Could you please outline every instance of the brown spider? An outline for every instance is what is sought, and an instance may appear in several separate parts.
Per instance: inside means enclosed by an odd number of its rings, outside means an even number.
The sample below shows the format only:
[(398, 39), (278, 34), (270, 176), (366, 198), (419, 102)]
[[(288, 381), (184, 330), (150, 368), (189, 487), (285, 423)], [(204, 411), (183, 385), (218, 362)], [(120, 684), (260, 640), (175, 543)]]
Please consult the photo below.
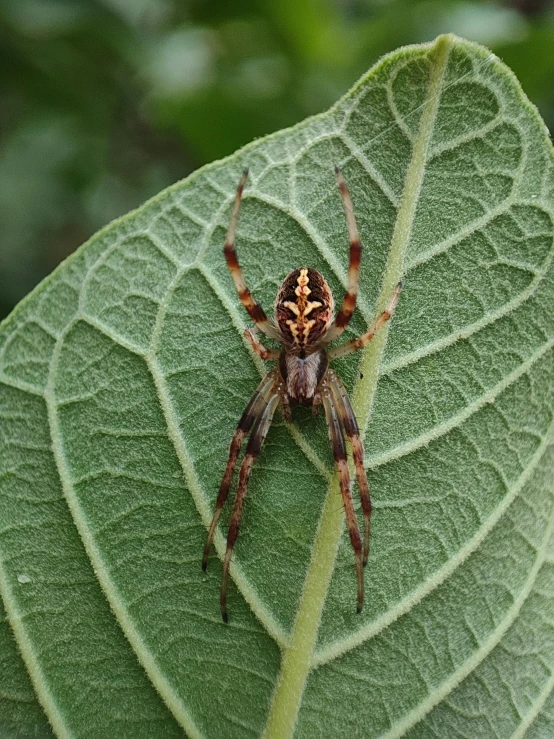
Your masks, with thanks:
[[(244, 169), (237, 190), (226, 239), (224, 254), (241, 301), (256, 326), (243, 333), (262, 360), (278, 361), (278, 365), (265, 376), (250, 400), (239, 422), (231, 443), (227, 465), (221, 484), (203, 555), (202, 568), (206, 570), (209, 552), (221, 510), (227, 499), (237, 459), (244, 437), (251, 431), (245, 455), (240, 469), (237, 493), (228, 529), (226, 553), (224, 560), (220, 602), (223, 621), (228, 621), (226, 606), (227, 579), (233, 548), (237, 538), (250, 473), (264, 441), (277, 406), (281, 403), (285, 419), (291, 422), (290, 401), (312, 406), (315, 411), (319, 404), (323, 404), (335, 461), (338, 469), (340, 486), (351, 543), (355, 552), (357, 576), (357, 612), (361, 610), (363, 603), (363, 566), (368, 562), (371, 506), (368, 482), (363, 463), (363, 448), (356, 419), (346, 390), (341, 380), (329, 366), (329, 360), (357, 350), (365, 346), (391, 317), (398, 299), (401, 287), (399, 282), (386, 308), (364, 334), (341, 345), (328, 349), (327, 345), (340, 337), (351, 319), (356, 303), (361, 252), (361, 246), (350, 195), (340, 171), (336, 166), (336, 174), (346, 216), (350, 245), (348, 288), (341, 308), (333, 322), (334, 299), (326, 280), (317, 270), (305, 267), (294, 269), (283, 281), (275, 301), (275, 322), (270, 321), (247, 287), (236, 254), (234, 243), (242, 192), (248, 176), (248, 168)], [(344, 432), (350, 439), (364, 517), (364, 536), (363, 559), (361, 539), (352, 500)], [(281, 349), (267, 349), (256, 336), (258, 330), (281, 344)]]

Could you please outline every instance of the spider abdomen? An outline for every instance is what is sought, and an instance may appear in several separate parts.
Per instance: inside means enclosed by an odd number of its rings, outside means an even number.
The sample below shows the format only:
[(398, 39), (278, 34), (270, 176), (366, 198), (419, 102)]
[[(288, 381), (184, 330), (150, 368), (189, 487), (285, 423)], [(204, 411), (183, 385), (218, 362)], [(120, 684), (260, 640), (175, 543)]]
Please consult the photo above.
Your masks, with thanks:
[(275, 320), (286, 344), (301, 349), (318, 341), (325, 333), (333, 318), (334, 302), (331, 291), (325, 279), (321, 273), (314, 269), (303, 267), (290, 272), (283, 282), (277, 296), (275, 304)]
[(279, 365), (282, 378), (286, 382), (287, 394), (293, 399), (300, 403), (308, 403), (312, 402), (318, 386), (328, 367), (328, 357), (324, 348), (303, 356), (284, 350), (281, 355)]

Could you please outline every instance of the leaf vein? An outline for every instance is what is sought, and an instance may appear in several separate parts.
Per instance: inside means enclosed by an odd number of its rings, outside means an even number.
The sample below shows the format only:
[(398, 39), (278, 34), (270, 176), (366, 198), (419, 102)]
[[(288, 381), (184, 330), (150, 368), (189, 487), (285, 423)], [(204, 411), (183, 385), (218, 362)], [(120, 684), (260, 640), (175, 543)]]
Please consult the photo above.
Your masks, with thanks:
[(426, 432), (407, 442), (383, 453), (367, 459), (365, 467), (372, 469), (412, 453), (445, 435), (462, 424), (486, 405), (494, 402), (499, 395), (511, 386), (531, 369), (554, 345), (554, 336), (536, 351), (524, 362), (511, 372), (503, 377), (501, 381), (471, 403), (466, 406), (459, 412)]
[(463, 563), (480, 545), (506, 511), (539, 464), (550, 445), (554, 427), (552, 423), (542, 442), (519, 477), (507, 491), (504, 497), (478, 529), (470, 540), (451, 558), (429, 578), (375, 621), (363, 627), (356, 633), (330, 643), (316, 652), (313, 661), (313, 666), (317, 667), (335, 659), (378, 634), (403, 615), (409, 611), (426, 596), (438, 587), (460, 567)]
[(203, 739), (181, 697), (167, 680), (154, 655), (144, 641), (139, 630), (131, 618), (123, 597), (116, 586), (106, 565), (101, 551), (98, 547), (86, 516), (71, 480), (71, 475), (68, 461), (66, 457), (58, 416), (58, 410), (56, 404), (55, 379), (61, 351), (67, 335), (75, 323), (71, 322), (61, 334), (54, 348), (45, 395), (47, 414), (53, 453), (63, 493), (74, 522), (100, 585), (117, 618), (119, 625), (133, 649), (140, 663), (153, 683), (165, 704), (179, 722), (194, 739)]
[(535, 561), (527, 579), (520, 592), (507, 612), (505, 616), (478, 649), (439, 686), (434, 686), (427, 699), (423, 701), (414, 709), (406, 714), (400, 722), (383, 735), (380, 739), (399, 739), (412, 727), (418, 723), (465, 679), (468, 675), (474, 671), (495, 648), (500, 645), (502, 638), (515, 621), (520, 612), (522, 607), (532, 593), (535, 582), (541, 569), (554, 525), (554, 507), (551, 507), (549, 522)]

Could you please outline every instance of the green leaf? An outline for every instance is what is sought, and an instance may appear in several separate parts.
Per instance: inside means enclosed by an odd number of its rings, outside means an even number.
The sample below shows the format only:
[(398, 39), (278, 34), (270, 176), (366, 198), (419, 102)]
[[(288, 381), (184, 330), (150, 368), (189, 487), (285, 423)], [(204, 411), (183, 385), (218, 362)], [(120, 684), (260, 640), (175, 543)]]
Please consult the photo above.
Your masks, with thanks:
[(7, 737), (30, 737), (52, 739), (53, 735), (37, 700), (30, 680), (19, 655), (8, 623), (3, 605), (0, 602), (0, 735)]
[[(554, 674), (553, 417), (554, 273), (553, 268), (554, 162), (547, 132), (510, 72), (484, 48), (446, 35), (430, 45), (406, 48), (384, 58), (329, 112), (260, 141), (165, 191), (145, 206), (101, 231), (28, 297), (0, 328), (0, 591), (20, 658), (7, 632), (0, 633), (2, 659), (34, 715), (20, 720), (8, 697), (8, 673), (0, 671), (0, 709), (23, 735), (49, 735), (48, 721), (58, 736), (271, 737), (468, 737), (545, 736), (552, 732)], [(364, 244), (359, 304), (348, 335), (359, 334), (386, 302), (400, 277), (405, 285), (393, 320), (362, 353), (334, 362), (350, 391), (363, 434), (375, 512), (364, 611), (356, 615), (353, 560), (323, 419), (297, 408), (290, 428), (277, 416), (252, 476), (229, 587), (230, 625), (222, 624), (218, 604), (221, 564), (215, 555), (204, 577), (199, 562), (233, 428), (264, 370), (241, 336), (249, 321), (238, 300), (221, 251), (238, 176), (247, 163), (250, 169), (236, 244), (248, 285), (267, 308), (287, 271), (306, 263), (324, 272), (338, 300), (347, 282), (347, 234), (332, 167), (339, 163), (349, 185)], [(221, 557), (228, 506), (215, 542)], [(39, 718), (28, 678), (45, 713)]]

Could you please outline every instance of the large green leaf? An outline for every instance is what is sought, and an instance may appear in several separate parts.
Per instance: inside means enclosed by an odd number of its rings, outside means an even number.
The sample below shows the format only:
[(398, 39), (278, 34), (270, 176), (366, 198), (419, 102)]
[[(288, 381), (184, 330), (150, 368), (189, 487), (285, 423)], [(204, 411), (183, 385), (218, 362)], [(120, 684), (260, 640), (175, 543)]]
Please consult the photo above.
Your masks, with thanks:
[[(253, 144), (222, 163), (212, 164), (99, 233), (26, 299), (0, 329), (0, 591), (19, 654), (8, 631), (0, 631), (0, 729), (23, 736), (49, 736), (47, 718), (57, 735), (83, 737), (258, 736), (337, 737), (544, 737), (554, 731), (554, 594), (552, 409), (553, 405), (554, 281), (553, 264), (554, 162), (546, 131), (509, 71), (486, 49), (443, 36), (431, 45), (403, 49), (383, 59), (332, 111)], [(375, 511), (364, 611), (356, 615), (353, 555), (343, 529), (343, 514), (323, 419), (298, 411), (290, 428), (278, 416), (253, 474), (231, 575), (228, 627), (221, 622), (217, 600), (222, 567), (214, 555), (206, 576), (200, 570), (201, 552), (234, 425), (264, 370), (241, 337), (248, 320), (237, 299), (221, 250), (237, 178), (246, 163), (251, 171), (240, 220), (238, 250), (249, 286), (268, 308), (286, 272), (305, 263), (323, 271), (338, 297), (347, 283), (347, 229), (331, 167), (340, 164), (350, 188), (364, 243), (360, 301), (349, 334), (361, 332), (402, 276), (404, 287), (394, 320), (363, 352), (334, 363), (350, 390), (363, 433)], [(216, 538), (217, 552), (224, 551), (224, 526)]]

